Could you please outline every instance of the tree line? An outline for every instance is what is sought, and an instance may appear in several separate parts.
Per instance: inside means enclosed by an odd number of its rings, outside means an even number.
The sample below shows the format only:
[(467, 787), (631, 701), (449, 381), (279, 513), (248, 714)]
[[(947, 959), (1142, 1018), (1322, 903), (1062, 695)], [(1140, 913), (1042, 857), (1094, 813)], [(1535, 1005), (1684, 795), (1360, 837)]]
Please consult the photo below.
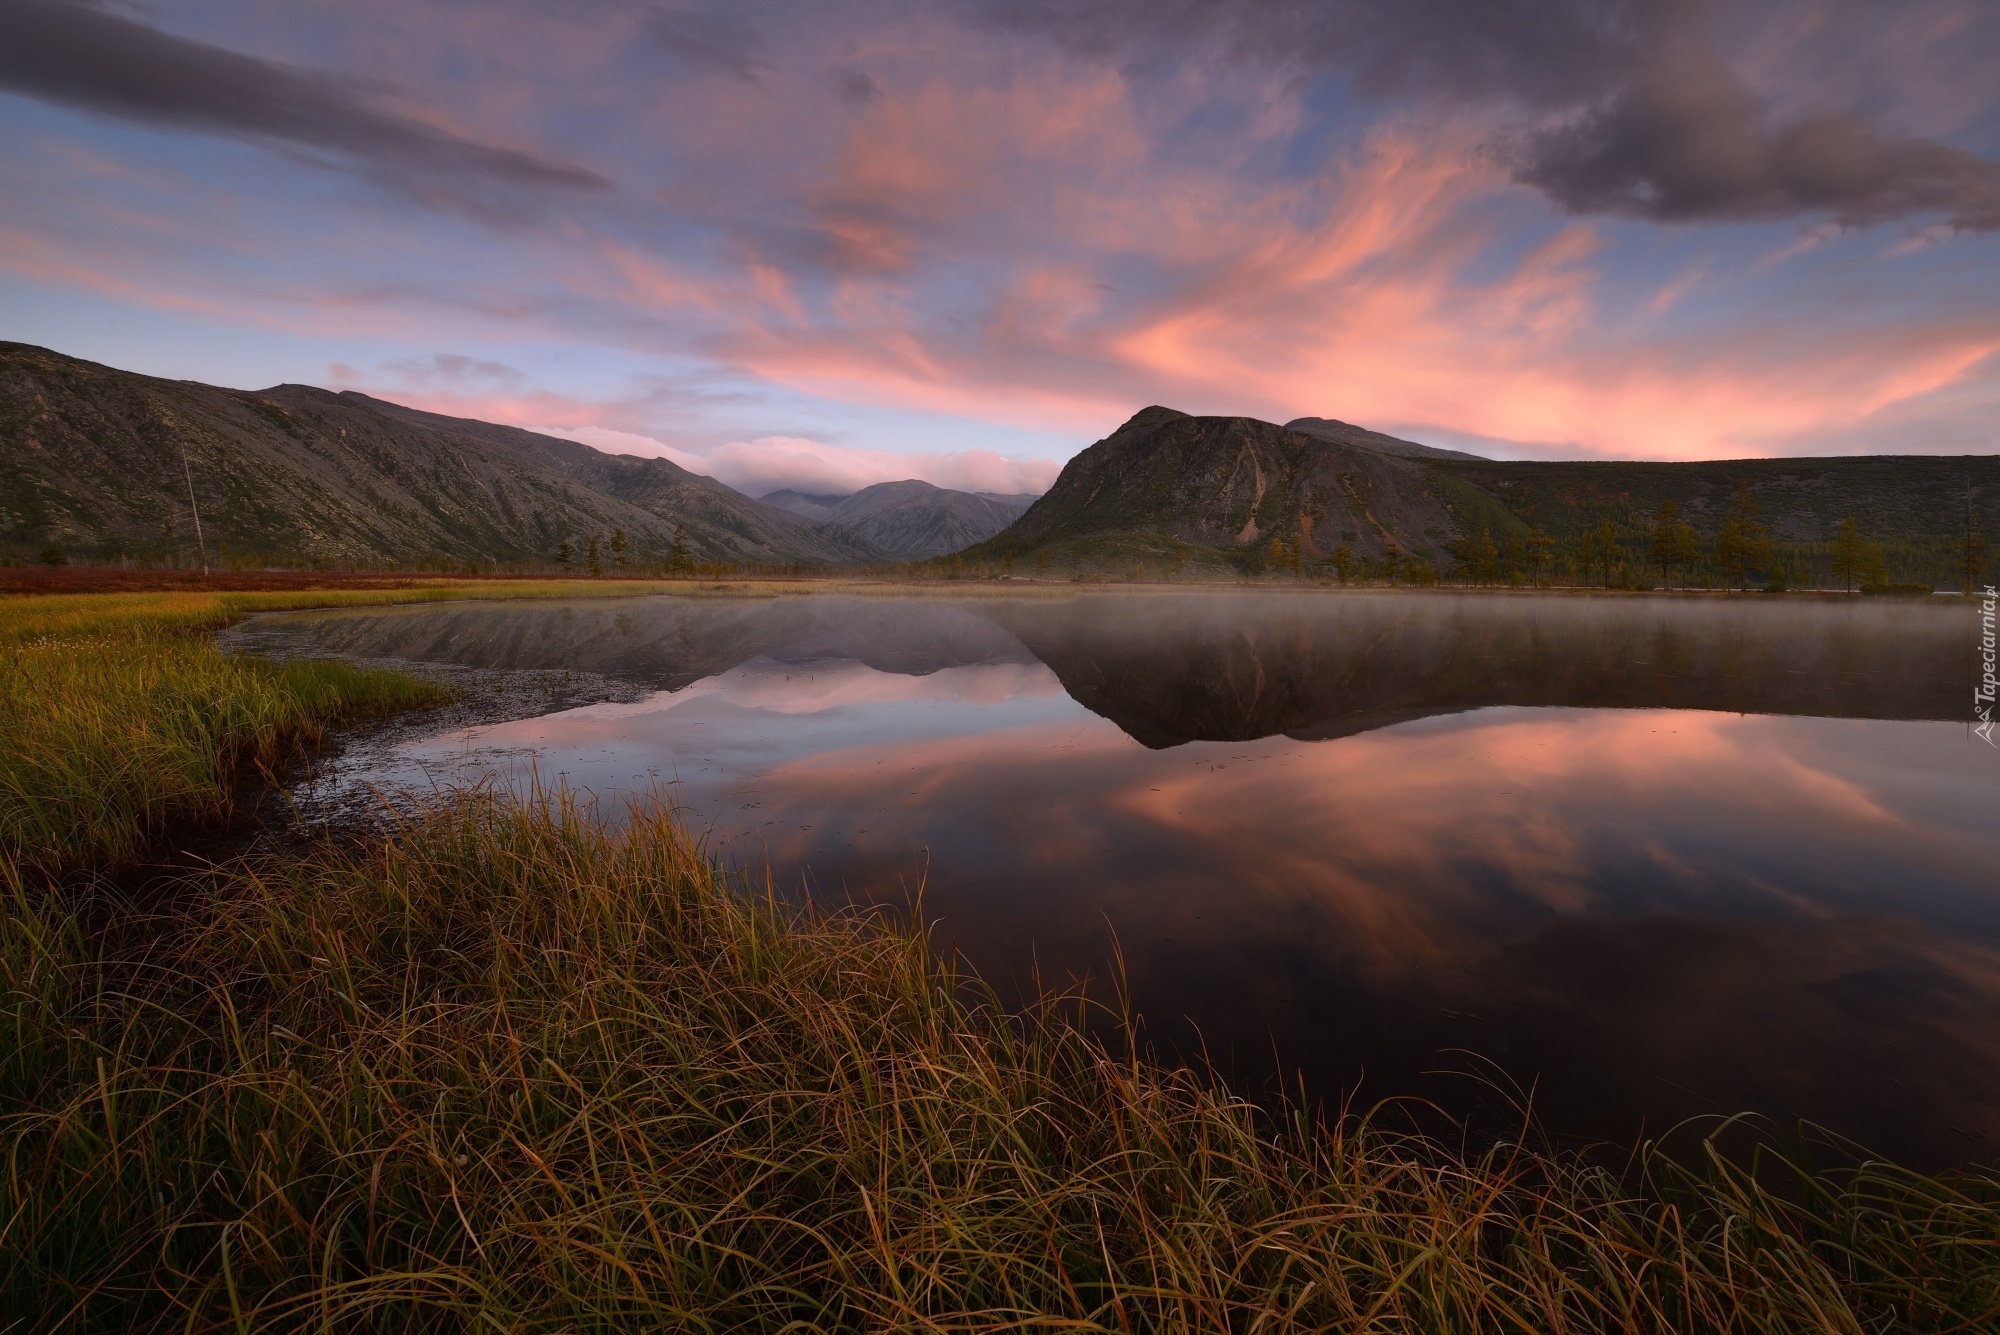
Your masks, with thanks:
[[(1729, 509), (1715, 533), (1703, 535), (1684, 519), (1678, 502), (1666, 498), (1641, 524), (1619, 523), (1605, 513), (1578, 534), (1566, 553), (1559, 553), (1557, 541), (1540, 529), (1495, 543), (1489, 529), (1460, 540), (1452, 546), (1455, 578), (1474, 584), (1551, 584), (1558, 574), (1559, 556), (1571, 581), (1607, 587), (1731, 587), (1745, 591), (1755, 584), (1769, 591), (1826, 579), (1848, 591), (1911, 587), (1892, 583), (1892, 545), (1864, 534), (1851, 514), (1844, 518), (1828, 542), (1781, 544), (1775, 542), (1746, 481), (1739, 483)], [(1989, 546), (1968, 497), (1953, 536), (1893, 540), (1904, 560), (1931, 578), (1947, 567), (1955, 582), (1969, 594), (1986, 573)]]

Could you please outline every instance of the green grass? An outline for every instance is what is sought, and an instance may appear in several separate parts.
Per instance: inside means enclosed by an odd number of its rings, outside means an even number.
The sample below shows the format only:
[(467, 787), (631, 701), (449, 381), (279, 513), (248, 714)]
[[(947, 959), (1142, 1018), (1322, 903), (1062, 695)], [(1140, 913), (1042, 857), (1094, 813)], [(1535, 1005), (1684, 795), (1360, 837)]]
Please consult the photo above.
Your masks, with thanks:
[(80, 901), (35, 901), (19, 887), (1, 939), (0, 1310), (38, 1330), (534, 1331), (932, 1329), (1817, 1332), (1977, 1330), (2000, 1320), (2000, 1181), (1927, 1179), (1878, 1164), (1846, 1175), (1797, 1176), (1780, 1196), (1717, 1157), (1703, 1174), (1647, 1159), (1627, 1178), (1519, 1144), (1468, 1154), (1369, 1124), (1266, 1115), (1202, 1081), (1091, 1040), (1060, 1003), (1010, 1018), (968, 981), (939, 971), (922, 936), (854, 915), (814, 915), (723, 884), (671, 818), (649, 808), (612, 832), (557, 799), (523, 804), (472, 794), (415, 817), (381, 847), (217, 875), (159, 918)]
[(406, 675), (330, 662), (269, 662), (222, 654), (207, 634), (257, 611), (486, 598), (616, 596), (690, 587), (654, 581), (440, 581), (405, 588), (212, 593), (190, 592), (47, 595), (0, 598), (0, 860), (45, 874), (83, 863), (114, 864), (129, 859), (170, 829), (218, 824), (231, 816), (241, 781), (317, 741), (328, 724), (441, 702), (444, 688)]
[(0, 862), (15, 861), (50, 872), (77, 862), (123, 862), (171, 826), (215, 824), (231, 814), (239, 780), (255, 769), (268, 772), (297, 746), (316, 740), (327, 722), (433, 703), (444, 697), (441, 686), (398, 674), (327, 662), (272, 663), (226, 656), (204, 639), (121, 636), (32, 643), (0, 649)]

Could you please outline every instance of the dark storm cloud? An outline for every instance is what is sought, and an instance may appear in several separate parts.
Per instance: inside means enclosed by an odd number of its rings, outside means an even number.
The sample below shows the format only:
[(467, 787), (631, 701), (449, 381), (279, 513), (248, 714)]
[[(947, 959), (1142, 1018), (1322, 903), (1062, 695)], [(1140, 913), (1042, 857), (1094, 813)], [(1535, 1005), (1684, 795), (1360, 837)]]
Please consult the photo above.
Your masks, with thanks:
[(1440, 96), (1470, 100), (1499, 97), (1536, 107), (1567, 107), (1607, 90), (1642, 65), (1648, 34), (1658, 28), (1672, 7), (1663, 0), (1428, 0), (1330, 0), (1308, 5), (1285, 0), (970, 0), (981, 22), (1001, 29), (1042, 33), (1078, 54), (1105, 57), (1162, 54), (1204, 43), (1228, 58), (1259, 61), (1302, 73), (1337, 68), (1372, 97)]
[(1733, 74), (1702, 30), (1708, 7), (1699, 0), (1333, 0), (1315, 6), (1269, 0), (973, 0), (981, 22), (1004, 29), (1042, 33), (1075, 53), (1148, 63), (1196, 43), (1227, 58), (1258, 61), (1298, 74), (1338, 73), (1365, 97), (1511, 105), (1521, 124), (1498, 142), (1520, 180), (1567, 211), (1675, 221), (1715, 221), (1827, 216), (1850, 226), (1929, 216), (1968, 232), (2000, 229), (2000, 164), (1932, 140), (1888, 134), (1854, 111), (1775, 121), (1765, 101)]
[(1772, 219), (1824, 213), (1853, 226), (1915, 216), (1939, 216), (1952, 227), (1968, 231), (2000, 230), (2000, 164), (1926, 139), (1889, 137), (1855, 114), (1825, 114), (1774, 124), (1765, 103), (1704, 51), (1661, 63), (1571, 124), (1531, 136), (1519, 177), (1570, 212), (1619, 214), (1663, 220)]
[(51, 0), (0, 0), (0, 90), (79, 109), (146, 123), (339, 153), (360, 160), (420, 195), (436, 193), (438, 177), (524, 188), (600, 189), (609, 183), (588, 169), (470, 140), (373, 106), (360, 85), (328, 74), (279, 64), (182, 38), (97, 9)]

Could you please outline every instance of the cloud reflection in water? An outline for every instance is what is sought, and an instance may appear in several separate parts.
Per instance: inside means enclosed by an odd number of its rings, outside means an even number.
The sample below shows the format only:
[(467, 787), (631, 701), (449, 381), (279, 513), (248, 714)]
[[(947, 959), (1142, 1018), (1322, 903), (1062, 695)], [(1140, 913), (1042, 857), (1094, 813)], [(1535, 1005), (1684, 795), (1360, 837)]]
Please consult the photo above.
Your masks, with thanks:
[[(2000, 1145), (2000, 900), (1993, 894), (1995, 777), (1950, 723), (1753, 716), (1684, 710), (1485, 707), (1319, 742), (1280, 737), (1149, 749), (1074, 702), (1041, 664), (989, 662), (906, 676), (843, 660), (798, 663), (760, 657), (672, 694), (477, 729), (475, 758), (534, 753), (540, 771), (607, 795), (672, 781), (696, 824), (729, 859), (818, 894), (904, 901), (920, 886), (941, 938), (1004, 986), (1028, 975), (1103, 974), (1114, 933), (1155, 1038), (1179, 1046), (1197, 1032), (1219, 1064), (1252, 1083), (1268, 1072), (1273, 1047), (1328, 1093), (1361, 1081), (1363, 1098), (1420, 1091), (1464, 1103), (1471, 1087), (1425, 1076), (1479, 1051), (1538, 1088), (1537, 1103), (1560, 1130), (1620, 1136), (1690, 1114), (1754, 1108), (1821, 1119), (1888, 1150), (1937, 1161)], [(466, 739), (442, 738), (410, 756), (444, 763)]]
[(904, 903), (919, 891), (942, 945), (962, 950), (1005, 994), (1034, 977), (1105, 976), (1114, 934), (1153, 1040), (1184, 1052), (1197, 1043), (1243, 1087), (1257, 1088), (1281, 1058), (1321, 1093), (1422, 1094), (1481, 1118), (1507, 1115), (1479, 1085), (1426, 1072), (1472, 1068), (1475, 1051), (1527, 1084), (1553, 1130), (1623, 1139), (1690, 1114), (1754, 1110), (1815, 1118), (1896, 1156), (1929, 1163), (2000, 1155), (2000, 829), (2000, 764), (1963, 723), (1972, 624), (1963, 607), (1856, 600), (1191, 592), (1069, 595), (1045, 589), (1007, 597), (679, 598), (352, 611), (272, 617), (249, 627), (267, 648), (505, 673), (593, 674), (648, 697), (489, 725), (405, 745), (347, 780), (392, 787), (528, 765), (608, 799), (665, 787), (719, 854), (793, 892)]

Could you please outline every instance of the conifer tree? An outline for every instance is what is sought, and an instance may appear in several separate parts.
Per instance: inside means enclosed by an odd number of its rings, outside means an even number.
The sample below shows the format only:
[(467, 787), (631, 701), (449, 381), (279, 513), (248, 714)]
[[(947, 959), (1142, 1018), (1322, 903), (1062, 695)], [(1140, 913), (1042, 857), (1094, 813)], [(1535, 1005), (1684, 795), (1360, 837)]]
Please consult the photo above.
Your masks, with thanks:
[(1977, 525), (1972, 498), (1969, 493), (1965, 500), (1962, 535), (1954, 545), (1956, 560), (1962, 578), (1964, 595), (1971, 596), (1979, 577), (1984, 573), (1987, 554), (1986, 538)]
[(1499, 551), (1494, 542), (1489, 529), (1482, 529), (1478, 542), (1474, 547), (1474, 558), (1475, 576), (1482, 583), (1497, 582), (1500, 563)]
[(1344, 539), (1333, 550), (1330, 559), (1339, 580), (1343, 585), (1349, 582), (1355, 567), (1355, 556), (1349, 544)]
[(585, 565), (588, 574), (599, 577), (603, 572), (603, 565), (599, 539), (594, 535), (588, 539), (586, 548)]
[(1587, 577), (1593, 571), (1600, 573), (1602, 585), (1607, 590), (1610, 586), (1612, 566), (1620, 560), (1621, 552), (1616, 528), (1608, 516), (1603, 516), (1594, 527), (1585, 530), (1579, 541), (1577, 562)]
[(684, 522), (676, 522), (672, 546), (670, 550), (670, 569), (676, 573), (684, 573), (688, 570), (690, 554)]
[(1863, 587), (1886, 585), (1889, 579), (1884, 546), (1880, 541), (1868, 541), (1865, 546), (1861, 567), (1860, 580)]
[(1547, 573), (1553, 566), (1556, 541), (1538, 526), (1527, 541), (1528, 560), (1533, 570), (1536, 584), (1545, 586), (1548, 582)]
[(1651, 562), (1660, 569), (1660, 585), (1674, 589), (1674, 559), (1678, 554), (1678, 545), (1674, 540), (1680, 519), (1680, 507), (1669, 495), (1652, 514), (1652, 527), (1648, 532)]
[(1757, 505), (1750, 493), (1747, 479), (1740, 479), (1730, 513), (1717, 536), (1715, 551), (1716, 562), (1725, 572), (1734, 575), (1740, 589), (1747, 589), (1749, 570), (1764, 568), (1771, 558), (1771, 547), (1768, 532), (1755, 517)]
[(627, 557), (629, 542), (626, 534), (622, 527), (615, 527), (609, 541), (609, 547), (615, 566), (622, 569), (628, 564)]
[(1832, 545), (1831, 564), (1833, 577), (1842, 581), (1846, 591), (1852, 592), (1856, 579), (1861, 573), (1866, 553), (1863, 541), (1858, 532), (1854, 518), (1850, 515), (1843, 520)]

